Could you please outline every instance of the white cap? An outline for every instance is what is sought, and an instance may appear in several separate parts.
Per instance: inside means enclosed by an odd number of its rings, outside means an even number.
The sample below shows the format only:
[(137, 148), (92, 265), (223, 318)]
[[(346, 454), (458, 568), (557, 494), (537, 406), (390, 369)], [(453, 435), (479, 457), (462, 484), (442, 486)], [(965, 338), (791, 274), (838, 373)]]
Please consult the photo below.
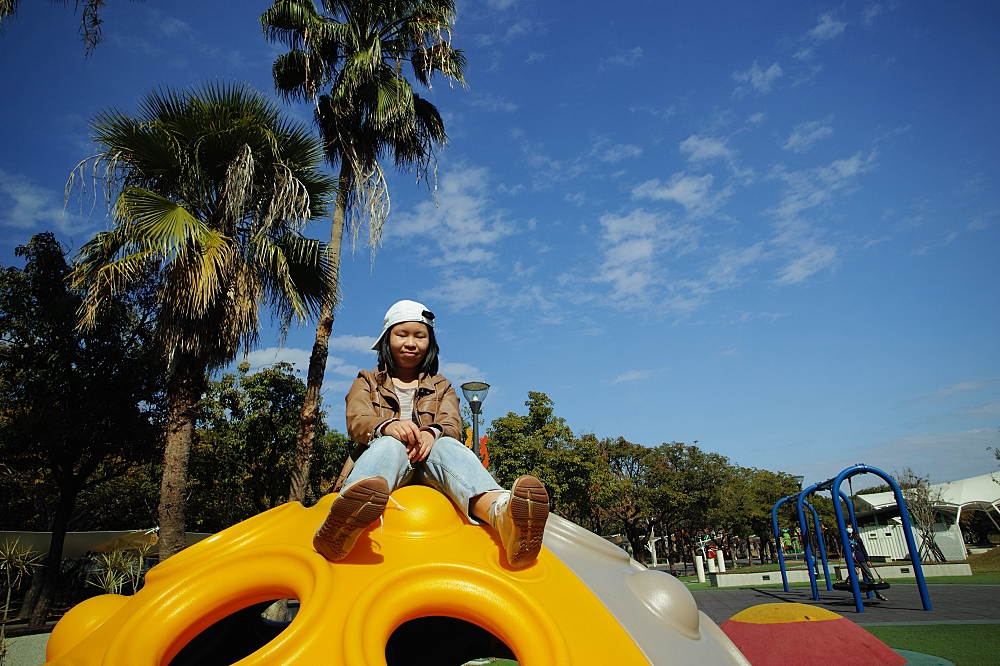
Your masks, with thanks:
[(395, 325), (404, 322), (422, 322), (430, 328), (434, 327), (434, 314), (427, 309), (423, 304), (410, 300), (401, 300), (391, 306), (385, 315), (382, 332), (371, 349), (376, 351), (384, 334)]

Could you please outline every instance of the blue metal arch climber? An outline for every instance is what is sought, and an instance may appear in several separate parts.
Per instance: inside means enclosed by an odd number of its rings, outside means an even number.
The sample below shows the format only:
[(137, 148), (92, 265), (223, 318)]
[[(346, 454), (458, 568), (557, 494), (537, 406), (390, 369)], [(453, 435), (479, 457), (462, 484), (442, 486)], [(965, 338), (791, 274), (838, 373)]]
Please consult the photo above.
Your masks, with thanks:
[[(858, 576), (853, 563), (853, 553), (847, 533), (841, 501), (847, 505), (851, 524), (855, 532), (859, 533), (852, 502), (848, 496), (841, 488), (843, 481), (857, 475), (870, 473), (880, 477), (890, 486), (899, 509), (910, 558), (924, 610), (932, 610), (919, 556), (901, 489), (887, 473), (877, 468), (858, 463), (844, 470), (835, 477), (821, 483), (814, 484), (804, 489), (797, 495), (790, 495), (777, 501), (772, 510), (772, 525), (775, 535), (784, 590), (789, 591), (785, 562), (781, 548), (777, 517), (778, 508), (788, 500), (796, 498), (797, 511), (814, 601), (819, 599), (819, 595), (809, 535), (808, 525), (803, 508), (808, 506), (812, 514), (820, 548), (828, 590), (832, 590), (827, 559), (818, 517), (814, 509), (806, 500), (809, 495), (815, 492), (830, 490), (832, 496), (841, 500), (833, 503), (836, 518), (842, 541), (846, 566), (857, 612), (863, 613), (864, 609)], [(871, 599), (871, 590), (866, 592)]]
[[(776, 544), (784, 591), (789, 592), (787, 571), (781, 546), (781, 537), (777, 520), (777, 510), (786, 502), (792, 499), (798, 500), (802, 493), (787, 496), (777, 501), (772, 510), (772, 523)], [(806, 546), (804, 557), (809, 570), (812, 583), (814, 598), (818, 600), (818, 591), (816, 587), (814, 570), (807, 522), (802, 511), (802, 506), (797, 504), (800, 529), (803, 535), (803, 542)], [(829, 573), (828, 559), (817, 513), (812, 505), (803, 499), (802, 504), (808, 508), (812, 514), (814, 527), (818, 542), (826, 581), (827, 590), (833, 590)], [(857, 531), (857, 525), (852, 504), (845, 493), (841, 490), (840, 495), (842, 500), (847, 504), (852, 524)]]
[[(815, 483), (799, 493), (796, 503), (799, 513), (799, 528), (802, 532), (802, 541), (805, 552), (806, 561), (809, 565), (809, 583), (812, 588), (813, 600), (819, 601), (819, 590), (816, 585), (816, 570), (812, 563), (812, 544), (809, 538), (808, 526), (801, 509), (804, 503), (816, 516), (816, 510), (806, 501), (807, 497), (820, 490), (829, 490), (826, 486), (829, 480), (822, 483)], [(818, 517), (815, 522), (816, 526), (816, 539), (819, 543), (820, 554), (823, 558), (823, 573), (826, 578), (826, 589), (832, 592), (833, 586), (830, 577), (830, 568), (827, 563), (825, 545)], [(858, 523), (854, 516), (854, 505), (844, 491), (838, 488), (836, 493), (847, 506), (851, 519), (851, 524), (856, 532), (858, 529)], [(840, 502), (834, 502), (835, 511), (840, 509)], [(871, 600), (871, 591), (867, 596)]]
[[(842, 494), (840, 488), (843, 481), (857, 475), (869, 473), (880, 477), (891, 487), (898, 508), (911, 561), (924, 610), (931, 612), (932, 608), (923, 573), (918, 550), (916, 546), (901, 489), (892, 477), (880, 469), (862, 464), (856, 464), (842, 471), (834, 478), (819, 485), (833, 493)], [(857, 573), (853, 564), (853, 554), (848, 537), (842, 509), (839, 502), (834, 502), (834, 509), (843, 544), (846, 563), (857, 611), (862, 614), (864, 610)]]

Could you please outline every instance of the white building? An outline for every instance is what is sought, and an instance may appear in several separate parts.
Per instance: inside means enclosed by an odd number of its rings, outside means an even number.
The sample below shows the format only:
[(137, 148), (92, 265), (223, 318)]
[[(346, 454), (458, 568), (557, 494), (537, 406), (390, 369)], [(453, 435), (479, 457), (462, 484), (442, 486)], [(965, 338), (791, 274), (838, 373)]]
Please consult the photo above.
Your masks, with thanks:
[[(984, 511), (1000, 532), (1000, 472), (997, 472), (931, 486), (931, 497), (937, 497), (934, 506), (944, 521), (934, 525), (935, 540), (948, 560), (964, 560), (967, 554), (959, 524), (963, 511)], [(861, 531), (869, 554), (873, 556), (883, 556), (893, 559), (903, 559), (907, 551), (898, 515), (873, 528), (862, 527)], [(895, 500), (892, 491), (858, 495), (857, 499), (869, 506), (876, 517), (895, 508)], [(919, 549), (921, 542), (920, 532), (913, 530)]]

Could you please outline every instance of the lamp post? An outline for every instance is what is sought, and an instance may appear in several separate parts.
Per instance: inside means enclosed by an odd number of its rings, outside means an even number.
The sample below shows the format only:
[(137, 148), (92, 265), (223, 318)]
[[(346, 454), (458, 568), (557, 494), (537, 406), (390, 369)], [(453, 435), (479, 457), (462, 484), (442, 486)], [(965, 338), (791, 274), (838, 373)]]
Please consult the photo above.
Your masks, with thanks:
[(461, 385), (462, 392), (468, 402), (473, 415), (473, 451), (478, 454), (479, 437), (478, 430), (478, 423), (482, 402), (484, 401), (489, 389), (489, 384), (482, 382), (468, 382)]

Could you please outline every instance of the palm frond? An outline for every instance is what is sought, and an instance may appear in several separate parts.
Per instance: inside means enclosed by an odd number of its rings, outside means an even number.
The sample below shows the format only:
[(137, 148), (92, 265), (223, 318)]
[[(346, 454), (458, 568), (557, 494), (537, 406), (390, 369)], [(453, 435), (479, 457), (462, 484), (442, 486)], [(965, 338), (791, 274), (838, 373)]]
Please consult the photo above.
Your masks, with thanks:
[[(258, 337), (260, 308), (268, 302), (276, 310), (304, 318), (315, 312), (312, 282), (292, 276), (299, 264), (325, 266), (322, 256), (303, 255), (293, 268), (274, 261), (262, 263), (254, 244), (263, 240), (279, 246), (285, 236), (298, 237), (305, 221), (325, 212), (335, 189), (333, 179), (319, 170), (324, 151), (304, 125), (285, 119), (268, 99), (243, 84), (210, 83), (188, 91), (158, 90), (143, 98), (136, 117), (112, 109), (97, 116), (92, 125), (101, 152), (91, 161), (113, 197), (113, 228), (97, 235), (80, 250), (72, 276), (72, 283), (84, 293), (81, 323), (87, 326), (108, 296), (126, 288), (134, 279), (153, 270), (160, 279), (158, 331), (165, 348), (194, 354), (208, 366), (227, 362)], [(310, 293), (296, 292), (300, 281)]]

